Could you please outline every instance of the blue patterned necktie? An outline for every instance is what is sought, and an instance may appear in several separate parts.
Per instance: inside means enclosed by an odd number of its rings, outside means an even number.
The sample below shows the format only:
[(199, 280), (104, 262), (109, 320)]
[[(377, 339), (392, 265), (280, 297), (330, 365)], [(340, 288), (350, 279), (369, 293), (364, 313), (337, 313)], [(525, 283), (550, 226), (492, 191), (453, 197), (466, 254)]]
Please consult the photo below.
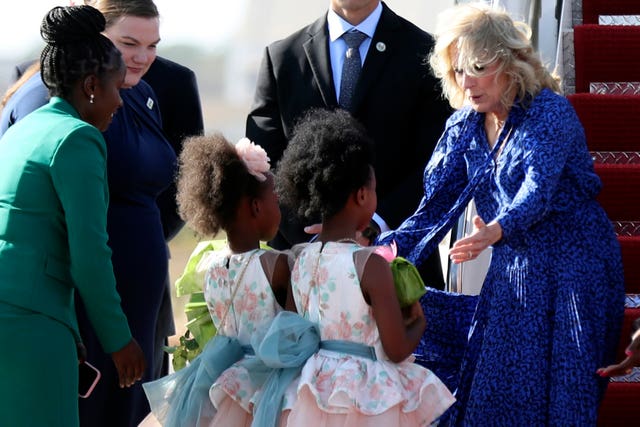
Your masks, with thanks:
[(367, 38), (367, 35), (357, 30), (353, 30), (345, 33), (341, 36), (347, 44), (347, 49), (342, 70), (340, 90), (339, 101), (340, 106), (346, 110), (351, 111), (353, 95), (360, 73), (362, 65), (359, 49), (360, 44)]

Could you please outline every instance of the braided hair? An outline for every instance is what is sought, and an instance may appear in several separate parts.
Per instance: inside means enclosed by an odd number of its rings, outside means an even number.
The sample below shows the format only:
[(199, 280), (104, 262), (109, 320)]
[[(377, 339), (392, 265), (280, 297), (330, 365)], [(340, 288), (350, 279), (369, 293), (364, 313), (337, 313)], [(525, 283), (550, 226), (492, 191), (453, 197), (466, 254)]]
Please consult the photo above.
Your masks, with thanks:
[(123, 64), (120, 52), (108, 38), (100, 33), (105, 30), (105, 18), (98, 10), (90, 6), (83, 5), (66, 7), (58, 6), (50, 10), (43, 20), (40, 29), (41, 35), (46, 44), (41, 54), (40, 61), (42, 79), (49, 92), (50, 96), (56, 96), (67, 99), (71, 96), (74, 85), (80, 80), (88, 75), (93, 74), (100, 78), (108, 72), (119, 69)]

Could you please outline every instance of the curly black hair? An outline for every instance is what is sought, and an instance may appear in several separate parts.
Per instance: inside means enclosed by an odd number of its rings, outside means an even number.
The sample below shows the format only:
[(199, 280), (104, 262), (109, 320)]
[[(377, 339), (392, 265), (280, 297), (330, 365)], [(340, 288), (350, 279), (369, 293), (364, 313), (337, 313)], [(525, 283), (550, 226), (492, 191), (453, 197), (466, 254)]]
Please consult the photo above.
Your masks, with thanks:
[(88, 75), (93, 74), (100, 78), (107, 73), (119, 69), (124, 66), (120, 52), (108, 38), (101, 33), (105, 30), (105, 19), (101, 12), (90, 6), (81, 6), (55, 7), (50, 10), (42, 21), (40, 32), (46, 44), (41, 54), (40, 63), (42, 79), (51, 96), (56, 96), (68, 99), (72, 92), (74, 85), (80, 80)]
[(179, 214), (194, 231), (205, 236), (214, 236), (222, 229), (226, 229), (235, 216), (240, 202), (243, 196), (258, 197), (265, 187), (257, 178), (250, 174), (245, 164), (237, 153), (235, 147), (222, 134), (216, 133), (208, 136), (194, 136), (185, 140), (183, 149), (179, 157), (177, 184), (177, 199)]
[(279, 196), (280, 203), (286, 206), (303, 219), (311, 221), (319, 221), (333, 216), (343, 208), (350, 194), (370, 182), (371, 170), (374, 160), (373, 144), (362, 125), (347, 112), (343, 110), (312, 109), (305, 114), (295, 126), (293, 135), (278, 164), (276, 175), (276, 190)]

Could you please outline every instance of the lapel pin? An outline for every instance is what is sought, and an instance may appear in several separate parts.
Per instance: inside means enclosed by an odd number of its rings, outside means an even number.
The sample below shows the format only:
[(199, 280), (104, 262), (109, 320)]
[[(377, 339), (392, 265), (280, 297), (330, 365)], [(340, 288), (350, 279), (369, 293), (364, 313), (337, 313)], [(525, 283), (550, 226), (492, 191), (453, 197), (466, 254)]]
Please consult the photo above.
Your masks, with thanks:
[(384, 52), (386, 49), (386, 44), (382, 42), (377, 42), (376, 45), (376, 49), (380, 52)]
[(150, 110), (152, 109), (154, 105), (154, 101), (149, 97), (147, 100), (146, 105)]

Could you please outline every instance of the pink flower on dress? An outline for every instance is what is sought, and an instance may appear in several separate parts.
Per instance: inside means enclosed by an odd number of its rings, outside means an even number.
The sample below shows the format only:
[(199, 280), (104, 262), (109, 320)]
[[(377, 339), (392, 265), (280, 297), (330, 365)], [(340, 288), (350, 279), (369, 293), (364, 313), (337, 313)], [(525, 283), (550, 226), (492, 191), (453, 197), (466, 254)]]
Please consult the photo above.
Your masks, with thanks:
[(365, 329), (366, 325), (365, 326), (364, 322), (357, 322), (353, 324), (353, 329), (355, 330), (354, 335), (360, 336)]
[(239, 382), (234, 380), (235, 379), (235, 375), (233, 375), (234, 371), (230, 371), (228, 376), (226, 376), (223, 386), (224, 391), (228, 394), (233, 397), (237, 396), (238, 393), (240, 389), (240, 385)]
[(348, 339), (352, 338), (352, 330), (351, 325), (348, 320), (347, 313), (343, 312), (342, 312), (340, 318), (341, 316), (341, 321), (339, 327), (339, 337), (342, 339), (348, 340)]
[(240, 140), (235, 146), (236, 152), (245, 164), (250, 174), (256, 177), (260, 182), (264, 182), (266, 179), (265, 173), (269, 171), (270, 167), (269, 158), (265, 150), (260, 146), (255, 144), (246, 137)]
[(227, 310), (227, 305), (222, 301), (214, 301), (212, 305), (210, 312), (219, 320), (220, 322), (224, 315)]
[(327, 268), (323, 266), (324, 267), (318, 267), (318, 270), (316, 276), (317, 277), (316, 282), (319, 283), (326, 283), (329, 273)]
[(315, 385), (318, 391), (322, 394), (331, 391), (332, 387), (332, 382), (333, 370), (324, 369), (317, 372), (315, 379)]
[(298, 282), (300, 277), (300, 273), (298, 264), (296, 263), (293, 268), (291, 272), (291, 282)]
[(300, 296), (300, 301), (301, 307), (308, 307), (309, 301), (309, 296), (306, 294)]
[(331, 339), (335, 339), (339, 338), (339, 328), (337, 325), (333, 324), (329, 324), (324, 326), (323, 335), (327, 337), (325, 338)]
[(374, 383), (369, 389), (369, 395), (370, 399), (376, 400), (380, 400), (383, 396), (383, 390), (379, 383)]
[(256, 310), (257, 304), (257, 296), (249, 291), (248, 293), (244, 294), (241, 299), (239, 299), (236, 303), (238, 307), (238, 311), (251, 313)]
[(213, 267), (208, 270), (207, 273), (208, 282), (215, 285), (215, 287), (219, 287), (223, 286), (226, 281), (228, 277), (228, 273), (227, 269), (221, 266), (216, 266), (218, 267)]

